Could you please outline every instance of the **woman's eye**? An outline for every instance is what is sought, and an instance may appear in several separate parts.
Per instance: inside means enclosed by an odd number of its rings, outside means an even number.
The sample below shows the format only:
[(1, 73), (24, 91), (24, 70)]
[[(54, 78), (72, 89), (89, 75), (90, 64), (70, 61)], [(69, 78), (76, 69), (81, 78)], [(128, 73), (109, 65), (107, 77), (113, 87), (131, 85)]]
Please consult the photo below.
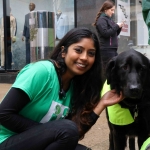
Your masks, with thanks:
[(74, 50), (78, 53), (82, 53), (82, 50), (80, 49), (75, 48), (77, 49)]
[(88, 55), (91, 57), (94, 57), (95, 55), (95, 51), (91, 51), (89, 53), (88, 51)]

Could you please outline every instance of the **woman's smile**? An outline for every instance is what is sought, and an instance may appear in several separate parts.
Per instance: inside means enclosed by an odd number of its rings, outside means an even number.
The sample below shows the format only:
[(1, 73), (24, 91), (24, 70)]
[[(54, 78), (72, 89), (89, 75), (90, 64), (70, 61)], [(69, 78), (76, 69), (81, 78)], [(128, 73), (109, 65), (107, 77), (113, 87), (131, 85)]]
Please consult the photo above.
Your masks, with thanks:
[(85, 64), (80, 63), (76, 63), (78, 67), (83, 68), (87, 67), (86, 66)]

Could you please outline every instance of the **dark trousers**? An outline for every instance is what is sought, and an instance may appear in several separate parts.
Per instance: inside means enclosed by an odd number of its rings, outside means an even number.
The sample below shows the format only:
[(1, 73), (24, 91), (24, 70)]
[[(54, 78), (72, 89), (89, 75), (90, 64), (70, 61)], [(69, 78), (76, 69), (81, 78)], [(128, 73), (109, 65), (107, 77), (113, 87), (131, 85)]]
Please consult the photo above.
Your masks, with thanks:
[(12, 57), (11, 46), (12, 44), (11, 39), (9, 40), (7, 40), (7, 54), (6, 65), (6, 69), (12, 69)]
[(104, 71), (106, 68), (107, 64), (111, 58), (112, 58), (118, 55), (117, 50), (118, 49), (101, 49), (101, 53), (103, 65)]
[(13, 52), (9, 51), (7, 53), (7, 58), (6, 65), (7, 69), (12, 69), (12, 53)]
[(26, 45), (26, 64), (29, 64), (30, 62), (30, 38), (26, 37), (25, 43)]
[(107, 64), (109, 61), (109, 60), (118, 55), (117, 50), (118, 49), (101, 49), (101, 55), (103, 67), (104, 72), (103, 70), (103, 82), (105, 82), (106, 78), (106, 70)]
[(66, 119), (62, 119), (62, 120), (51, 121), (47, 123), (35, 126), (32, 128), (23, 132), (12, 136), (0, 144), (0, 150), (84, 150), (88, 149), (84, 146), (80, 146), (82, 145), (77, 146), (79, 137), (77, 127), (75, 123), (71, 121)]

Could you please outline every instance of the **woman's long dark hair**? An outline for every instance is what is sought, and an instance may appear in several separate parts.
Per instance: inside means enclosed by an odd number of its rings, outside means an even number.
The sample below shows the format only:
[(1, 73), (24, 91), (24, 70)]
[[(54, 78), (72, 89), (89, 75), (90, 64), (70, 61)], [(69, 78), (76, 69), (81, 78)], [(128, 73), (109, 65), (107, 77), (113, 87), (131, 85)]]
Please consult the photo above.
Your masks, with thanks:
[(72, 104), (71, 119), (76, 122), (79, 129), (80, 137), (80, 138), (84, 137), (85, 132), (87, 132), (90, 128), (91, 127), (90, 122), (91, 121), (89, 116), (90, 114), (98, 103), (100, 99), (100, 92), (102, 88), (103, 83), (102, 82), (102, 70), (101, 57), (99, 47), (99, 42), (97, 36), (87, 28), (74, 28), (68, 32), (58, 44), (55, 48), (51, 56), (51, 59), (55, 60), (59, 65), (61, 74), (65, 73), (67, 67), (61, 54), (62, 52), (62, 46), (64, 46), (64, 48), (63, 52), (67, 53), (68, 49), (69, 46), (75, 43), (79, 42), (84, 38), (89, 38), (93, 40), (96, 51), (95, 57), (95, 61), (93, 65), (90, 70), (88, 70), (85, 74), (73, 77), (73, 91)]
[(101, 14), (105, 12), (105, 10), (107, 10), (113, 7), (114, 5), (115, 7), (115, 3), (114, 2), (110, 0), (106, 0), (101, 7), (99, 11), (96, 16), (95, 23), (94, 21), (93, 25), (96, 26), (97, 21)]

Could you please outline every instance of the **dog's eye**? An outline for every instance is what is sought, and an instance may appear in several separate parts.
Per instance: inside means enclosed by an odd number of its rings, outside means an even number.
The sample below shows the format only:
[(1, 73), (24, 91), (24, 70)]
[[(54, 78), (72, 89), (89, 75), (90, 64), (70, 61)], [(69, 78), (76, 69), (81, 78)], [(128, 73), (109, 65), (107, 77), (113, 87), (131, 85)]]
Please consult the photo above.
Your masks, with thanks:
[(125, 64), (122, 68), (124, 69), (122, 70), (128, 70), (128, 66), (126, 65)]
[(145, 69), (141, 67), (140, 70), (141, 71), (143, 71)]
[(148, 68), (144, 65), (142, 65), (141, 68), (142, 71), (147, 69)]
[(146, 67), (141, 67), (140, 70), (140, 72), (142, 72), (146, 71)]

